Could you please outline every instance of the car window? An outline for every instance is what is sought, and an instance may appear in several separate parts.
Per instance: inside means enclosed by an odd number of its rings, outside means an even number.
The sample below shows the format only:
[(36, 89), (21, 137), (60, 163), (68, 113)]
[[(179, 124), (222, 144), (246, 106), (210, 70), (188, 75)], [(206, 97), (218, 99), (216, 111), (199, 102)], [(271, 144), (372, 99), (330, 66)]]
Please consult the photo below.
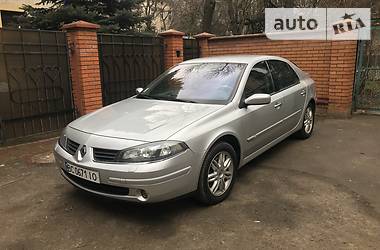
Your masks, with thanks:
[(234, 94), (241, 76), (245, 69), (246, 64), (232, 63), (193, 63), (191, 64), (184, 64), (176, 66), (162, 74), (162, 75), (151, 83), (141, 94), (136, 97), (141, 98), (148, 98), (173, 101), (182, 101), (213, 104), (227, 104)]
[(267, 94), (271, 94), (274, 92), (274, 88), (269, 70), (265, 61), (264, 61), (257, 63), (252, 69), (248, 78), (246, 84), (243, 94), (244, 98), (248, 98), (250, 96), (254, 94), (262, 93)]
[(298, 77), (292, 68), (285, 62), (277, 60), (269, 60), (268, 62), (273, 79), (276, 89), (276, 91), (282, 90), (287, 88), (298, 83), (299, 81)]

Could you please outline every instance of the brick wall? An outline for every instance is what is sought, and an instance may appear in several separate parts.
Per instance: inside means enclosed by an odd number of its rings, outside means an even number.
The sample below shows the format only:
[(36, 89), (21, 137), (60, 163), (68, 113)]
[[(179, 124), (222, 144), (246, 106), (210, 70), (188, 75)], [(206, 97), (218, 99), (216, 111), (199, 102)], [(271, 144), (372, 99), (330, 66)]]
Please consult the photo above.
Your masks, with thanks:
[(72, 89), (74, 104), (79, 115), (83, 115), (102, 107), (102, 92), (100, 78), (100, 72), (98, 52), (97, 34), (96, 32), (99, 27), (98, 25), (81, 21), (76, 22), (64, 25), (63, 27), (67, 32), (67, 38), (70, 51), (70, 57), (69, 55), (72, 83)]
[(276, 41), (267, 39), (264, 35), (251, 35), (220, 37), (213, 37), (209, 38), (207, 43), (202, 42), (203, 46), (208, 46), (199, 49), (207, 51), (207, 55), (211, 56), (233, 54), (260, 54), (280, 56), (288, 59), (295, 63), (303, 70), (309, 73), (316, 83), (316, 87), (319, 107), (319, 109), (333, 115), (344, 116), (350, 115), (351, 111), (352, 95), (355, 71), (356, 47), (356, 41)]
[(331, 54), (329, 78), (329, 86), (328, 84), (329, 95), (328, 112), (331, 114), (350, 113), (351, 111), (353, 95), (353, 90), (355, 77), (356, 57), (356, 52), (357, 46), (356, 41), (332, 41), (331, 44)]
[(158, 34), (163, 37), (164, 37), (164, 68), (167, 69), (183, 61), (183, 37), (185, 33), (171, 29)]
[[(196, 36), (199, 42), (201, 56), (210, 56), (232, 54), (260, 54), (281, 56), (292, 61), (311, 76), (315, 80), (318, 100), (319, 109), (333, 115), (346, 116), (351, 115), (352, 96), (355, 72), (355, 66), (357, 41), (279, 41), (269, 40), (262, 34), (237, 36), (217, 37), (208, 33), (202, 33)], [(99, 64), (97, 36), (96, 31), (100, 26), (82, 21), (64, 25), (63, 29), (67, 31), (67, 35), (70, 52), (70, 63), (74, 101), (75, 106), (81, 116), (102, 107), (102, 94)], [(183, 32), (171, 30), (160, 33), (164, 40), (164, 65), (166, 69), (183, 61)]]

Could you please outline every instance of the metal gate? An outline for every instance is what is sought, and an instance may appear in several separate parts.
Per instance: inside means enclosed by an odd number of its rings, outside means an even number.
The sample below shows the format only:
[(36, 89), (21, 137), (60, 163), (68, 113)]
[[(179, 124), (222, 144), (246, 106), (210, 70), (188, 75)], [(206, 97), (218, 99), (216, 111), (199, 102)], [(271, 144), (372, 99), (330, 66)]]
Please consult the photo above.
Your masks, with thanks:
[(355, 110), (369, 112), (380, 112), (380, 25), (379, 20), (374, 20), (373, 23), (371, 33), (371, 40), (365, 41), (359, 41), (358, 45), (358, 49), (355, 84), (354, 95), (354, 100)]
[(164, 71), (163, 54), (163, 43), (162, 38), (158, 37), (135, 36), (115, 34), (98, 34), (99, 55), (100, 61), (101, 76), (103, 99), (103, 104), (106, 105), (116, 102), (134, 95), (137, 87), (144, 87)]
[(56, 130), (62, 128), (74, 118), (74, 110), (72, 100), (69, 72), (66, 37), (65, 32), (48, 31), (0, 29), (0, 143), (4, 143), (7, 139), (13, 139)]
[(199, 46), (198, 41), (194, 38), (184, 38), (183, 41), (183, 50), (184, 60), (188, 60), (196, 58), (199, 58)]

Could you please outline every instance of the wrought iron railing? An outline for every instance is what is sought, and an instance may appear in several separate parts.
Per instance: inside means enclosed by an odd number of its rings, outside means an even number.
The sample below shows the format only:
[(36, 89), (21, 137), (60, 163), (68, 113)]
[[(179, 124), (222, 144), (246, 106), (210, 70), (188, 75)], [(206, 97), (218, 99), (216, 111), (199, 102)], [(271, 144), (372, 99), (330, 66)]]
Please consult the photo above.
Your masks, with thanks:
[(0, 29), (0, 144), (7, 140), (58, 130), (68, 124), (74, 117), (69, 71), (67, 45), (65, 32), (55, 31), (24, 30)]
[(119, 101), (134, 95), (137, 87), (144, 87), (164, 71), (163, 54), (163, 43), (162, 38), (158, 37), (136, 36), (116, 34), (98, 34), (99, 56), (101, 72), (101, 76), (103, 99), (103, 104), (106, 105)]
[(183, 42), (184, 60), (188, 60), (192, 59), (197, 58), (200, 56), (199, 53), (199, 46), (198, 42), (195, 38), (191, 38), (187, 37), (188, 38), (184, 38)]

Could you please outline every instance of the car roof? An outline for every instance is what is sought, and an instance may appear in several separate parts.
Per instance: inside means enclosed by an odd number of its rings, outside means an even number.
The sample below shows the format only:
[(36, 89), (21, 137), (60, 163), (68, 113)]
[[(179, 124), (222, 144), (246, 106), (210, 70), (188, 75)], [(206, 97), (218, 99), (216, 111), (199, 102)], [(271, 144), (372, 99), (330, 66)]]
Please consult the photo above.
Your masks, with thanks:
[(218, 62), (227, 63), (243, 63), (248, 64), (263, 60), (278, 59), (276, 60), (288, 61), (285, 59), (277, 56), (261, 55), (226, 55), (222, 56), (218, 56), (199, 58), (195, 59), (187, 60), (181, 63), (182, 64), (195, 63), (214, 63)]

